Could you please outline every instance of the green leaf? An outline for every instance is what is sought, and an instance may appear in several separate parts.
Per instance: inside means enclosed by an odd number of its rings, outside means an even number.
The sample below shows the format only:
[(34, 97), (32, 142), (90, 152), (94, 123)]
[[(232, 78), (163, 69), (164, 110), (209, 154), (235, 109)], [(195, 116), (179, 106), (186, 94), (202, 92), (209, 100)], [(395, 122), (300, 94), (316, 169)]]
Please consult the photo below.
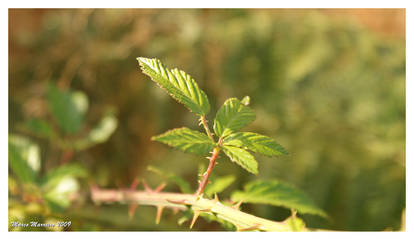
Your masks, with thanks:
[(211, 196), (215, 193), (219, 193), (223, 191), (227, 188), (234, 182), (236, 178), (232, 175), (227, 175), (229, 176), (226, 176), (215, 178), (214, 179), (210, 177), (210, 179), (211, 183), (207, 185), (203, 193), (210, 197)]
[(244, 105), (236, 98), (231, 98), (226, 100), (222, 107), (218, 111), (214, 123), (214, 131), (218, 137), (224, 137), (241, 128), (245, 126), (254, 120), (256, 116), (254, 112), (248, 107)]
[(17, 135), (9, 135), (9, 163), (11, 169), (16, 176), (23, 182), (28, 183), (32, 183), (36, 182), (40, 168), (41, 164), (40, 159), (40, 151), (39, 147), (28, 139), (24, 137)]
[(306, 231), (306, 227), (305, 222), (301, 219), (295, 216), (292, 216), (288, 218), (283, 222), (286, 224), (290, 226), (291, 227), (292, 231)]
[(232, 161), (236, 163), (246, 170), (251, 173), (256, 174), (258, 173), (258, 164), (253, 155), (252, 155), (247, 151), (243, 149), (237, 147), (229, 146), (223, 146), (223, 150), (224, 152), (231, 160)]
[(160, 87), (168, 92), (174, 99), (183, 104), (191, 111), (199, 115), (206, 115), (210, 109), (210, 105), (207, 97), (205, 93), (199, 88), (197, 84), (191, 76), (187, 74), (183, 71), (176, 69), (170, 70), (163, 65), (160, 60), (156, 59), (151, 59), (139, 57), (137, 59), (139, 63), (144, 74), (150, 76), (153, 81), (157, 83)]
[(226, 137), (223, 141), (223, 145), (228, 145), (245, 148), (245, 147), (249, 150), (268, 156), (275, 156), (285, 154), (288, 152), (280, 145), (276, 141), (269, 137), (255, 133), (247, 132), (238, 132), (230, 135)]
[(70, 199), (70, 195), (74, 193), (79, 190), (79, 183), (72, 177), (64, 177), (60, 180), (59, 180), (57, 185), (43, 194), (43, 198), (44, 198), (47, 204), (52, 210), (57, 212), (61, 212), (70, 205), (71, 200)]
[(85, 138), (78, 140), (74, 143), (76, 149), (78, 150), (82, 150), (107, 141), (117, 128), (118, 122), (117, 118), (115, 116), (111, 114), (106, 114), (101, 120), (88, 134)]
[(209, 137), (206, 134), (183, 127), (181, 128), (170, 130), (160, 135), (152, 137), (152, 140), (167, 144), (170, 146), (175, 147), (185, 152), (193, 153), (201, 155), (205, 155), (212, 151), (214, 147), (213, 143)]
[(78, 164), (71, 164), (69, 165), (64, 165), (57, 168), (49, 171), (42, 181), (42, 186), (43, 196), (48, 205), (52, 210), (57, 212), (61, 212), (70, 205), (70, 195), (78, 191), (80, 186), (78, 181), (74, 178), (86, 177), (88, 172), (85, 168)]
[(242, 104), (246, 106), (248, 106), (250, 103), (250, 97), (249, 96), (245, 96), (241, 101)]
[(49, 87), (47, 95), (48, 98), (49, 108), (59, 127), (67, 134), (72, 134), (78, 132), (82, 124), (84, 119), (84, 115), (87, 110), (88, 106), (88, 101), (86, 96), (83, 92), (62, 91), (52, 84)]
[(276, 180), (268, 181), (264, 181), (259, 180), (248, 183), (244, 188), (244, 191), (237, 191), (232, 194), (231, 199), (234, 201), (238, 201), (242, 200), (244, 202), (249, 203), (268, 204), (276, 206), (280, 206), (296, 210), (300, 213), (318, 215), (323, 217), (327, 217), (326, 213), (315, 205), (311, 199), (302, 191), (289, 184), (285, 183)]
[(153, 166), (149, 166), (148, 165), (147, 170), (155, 173), (169, 181), (171, 181), (175, 183), (180, 189), (183, 193), (192, 193), (192, 191), (189, 183), (182, 178), (172, 173), (167, 173)]
[(31, 119), (25, 123), (25, 128), (26, 128), (30, 131), (37, 136), (42, 137), (48, 138), (54, 136), (54, 132), (52, 128), (48, 122), (44, 120), (40, 119)]
[(44, 190), (48, 190), (54, 187), (59, 184), (62, 179), (68, 177), (86, 177), (88, 173), (86, 169), (84, 167), (79, 164), (73, 163), (74, 164), (69, 164), (63, 165), (59, 167), (48, 171), (46, 175), (42, 180), (42, 186)]

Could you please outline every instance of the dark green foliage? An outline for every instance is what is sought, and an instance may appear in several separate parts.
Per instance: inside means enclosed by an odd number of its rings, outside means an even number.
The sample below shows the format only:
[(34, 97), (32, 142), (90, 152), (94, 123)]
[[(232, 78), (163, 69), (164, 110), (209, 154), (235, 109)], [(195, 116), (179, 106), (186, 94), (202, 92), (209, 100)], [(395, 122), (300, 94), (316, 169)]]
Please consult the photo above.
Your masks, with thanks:
[(87, 109), (88, 105), (87, 98), (83, 93), (79, 92), (62, 91), (55, 86), (50, 84), (47, 96), (49, 104), (49, 108), (55, 119), (57, 123), (64, 133), (68, 134), (72, 134), (79, 131), (84, 119), (84, 115)]

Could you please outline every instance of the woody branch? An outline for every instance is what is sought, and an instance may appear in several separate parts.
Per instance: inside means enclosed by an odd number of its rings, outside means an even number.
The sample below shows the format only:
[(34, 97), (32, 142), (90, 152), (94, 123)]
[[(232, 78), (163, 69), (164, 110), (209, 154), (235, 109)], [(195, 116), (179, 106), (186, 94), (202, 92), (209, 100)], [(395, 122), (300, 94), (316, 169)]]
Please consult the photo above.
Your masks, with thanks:
[(280, 231), (292, 231), (292, 228), (284, 222), (277, 222), (265, 219), (239, 211), (237, 207), (226, 206), (219, 202), (217, 198), (215, 200), (211, 200), (191, 194), (186, 194), (150, 191), (135, 191), (128, 189), (123, 190), (101, 189), (94, 187), (91, 190), (91, 196), (93, 201), (97, 203), (116, 203), (114, 202), (129, 204), (134, 203), (142, 205), (150, 205), (158, 207), (168, 207), (183, 210), (187, 209), (186, 205), (191, 207), (194, 212), (212, 213), (218, 217), (232, 223), (240, 230), (245, 230)]

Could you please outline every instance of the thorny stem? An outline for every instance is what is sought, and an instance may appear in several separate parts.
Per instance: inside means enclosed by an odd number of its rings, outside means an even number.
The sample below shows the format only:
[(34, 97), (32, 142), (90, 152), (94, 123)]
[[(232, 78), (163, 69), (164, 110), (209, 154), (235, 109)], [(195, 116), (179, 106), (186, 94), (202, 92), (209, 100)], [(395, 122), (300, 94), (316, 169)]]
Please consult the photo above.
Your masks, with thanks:
[(209, 159), (210, 161), (208, 167), (206, 171), (202, 176), (203, 177), (196, 192), (196, 196), (197, 196), (201, 195), (205, 188), (208, 183), (208, 180), (216, 163), (216, 161), (218, 157), (220, 152), (220, 148), (219, 147), (215, 147), (213, 151), (211, 156)]
[(217, 200), (211, 200), (196, 196), (196, 195), (176, 193), (158, 192), (134, 191), (129, 189), (123, 190), (107, 190), (94, 187), (91, 190), (91, 196), (93, 201), (97, 203), (112, 203), (116, 202), (123, 203), (135, 203), (143, 205), (151, 205), (159, 207), (170, 207), (185, 211), (187, 209), (186, 205), (191, 206), (194, 211), (212, 213), (218, 217), (235, 225), (240, 230), (252, 229), (266, 231), (292, 231), (292, 229), (288, 223), (282, 222), (278, 222), (265, 219), (246, 213), (240, 211), (232, 207), (224, 205)]
[[(220, 138), (218, 144), (219, 146), (215, 148), (214, 149), (212, 153), (211, 157), (209, 157), (209, 162), (210, 160), (208, 167), (206, 171), (203, 175), (203, 177), (195, 194), (197, 196), (201, 195), (209, 181), (208, 180), (211, 174), (212, 170), (215, 165), (220, 152), (220, 149), (222, 138)], [(206, 132), (209, 138), (215, 143), (214, 139), (210, 130), (206, 119), (204, 115), (200, 117), (201, 124), (203, 125)]]

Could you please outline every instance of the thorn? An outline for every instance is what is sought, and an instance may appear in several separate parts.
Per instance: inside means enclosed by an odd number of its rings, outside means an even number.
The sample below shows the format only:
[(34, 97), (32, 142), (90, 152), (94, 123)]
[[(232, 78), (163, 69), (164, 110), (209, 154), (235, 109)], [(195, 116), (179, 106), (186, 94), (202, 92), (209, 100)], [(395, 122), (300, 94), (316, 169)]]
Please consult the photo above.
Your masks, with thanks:
[(190, 228), (191, 230), (196, 221), (199, 216), (200, 212), (198, 210), (194, 210), (194, 215), (192, 221), (190, 225)]
[(138, 206), (138, 204), (136, 203), (132, 203), (129, 207), (128, 212), (129, 220), (132, 220), (135, 214), (136, 210)]
[(153, 192), (153, 191), (146, 182), (145, 180), (142, 180), (142, 185), (143, 183), (146, 192)]
[(159, 224), (161, 218), (162, 212), (164, 208), (164, 206), (157, 206), (156, 222), (156, 224)]
[(260, 227), (260, 224), (254, 224), (253, 226), (245, 228), (237, 228), (238, 231), (249, 231), (257, 229)]
[(160, 192), (166, 185), (166, 183), (162, 183), (156, 188), (154, 188), (156, 189), (152, 191), (156, 192)]
[(239, 202), (232, 206), (232, 208), (237, 209), (235, 210), (239, 210), (241, 203), (242, 205), (242, 200), (239, 201)]
[(220, 202), (219, 201), (219, 199), (216, 192), (214, 195), (214, 203)]
[(139, 183), (139, 182), (138, 178), (135, 178), (133, 182), (132, 182), (130, 186), (130, 190), (132, 191), (136, 189)]

